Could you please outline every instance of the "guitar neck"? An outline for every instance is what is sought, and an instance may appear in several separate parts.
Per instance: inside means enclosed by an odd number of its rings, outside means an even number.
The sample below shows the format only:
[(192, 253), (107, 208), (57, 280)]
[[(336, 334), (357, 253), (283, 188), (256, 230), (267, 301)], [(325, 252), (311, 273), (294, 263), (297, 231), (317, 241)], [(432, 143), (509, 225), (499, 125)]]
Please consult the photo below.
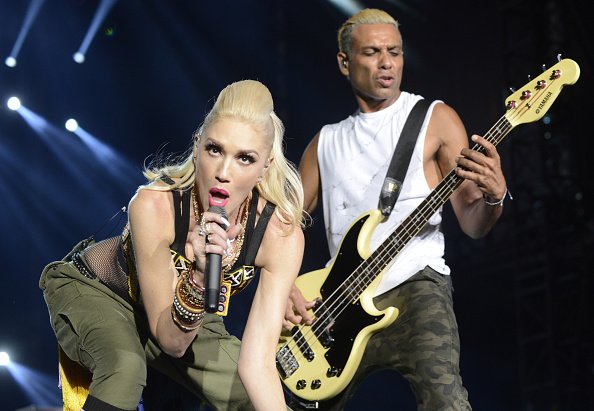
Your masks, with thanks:
[[(396, 257), (406, 244), (424, 228), (429, 220), (451, 196), (463, 181), (453, 169), (447, 175), (428, 196), (403, 221), (387, 239), (365, 260), (356, 269), (345, 282), (345, 288), (352, 290), (350, 294), (354, 301), (361, 294), (357, 291), (365, 289)], [(580, 68), (574, 60), (564, 59), (514, 93), (506, 99), (506, 112), (483, 137), (496, 147), (516, 125), (535, 121), (543, 117), (555, 100), (564, 86), (576, 82), (580, 74)], [(485, 151), (482, 146), (475, 144), (472, 150), (479, 152)]]
[[(429, 220), (447, 201), (464, 180), (456, 174), (455, 169), (452, 169), (427, 197), (408, 215), (391, 235), (363, 262), (349, 279), (354, 289), (365, 289), (377, 276), (398, 254), (410, 240), (424, 228)], [(503, 115), (499, 120), (483, 137), (496, 147), (514, 126)], [(479, 152), (485, 151), (482, 146), (475, 144), (472, 150)]]

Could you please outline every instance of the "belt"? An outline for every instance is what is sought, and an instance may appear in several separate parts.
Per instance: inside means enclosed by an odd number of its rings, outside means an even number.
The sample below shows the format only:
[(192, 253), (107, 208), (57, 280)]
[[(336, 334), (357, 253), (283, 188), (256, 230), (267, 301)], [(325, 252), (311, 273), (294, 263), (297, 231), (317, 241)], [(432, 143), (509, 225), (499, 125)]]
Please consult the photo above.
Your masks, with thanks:
[(86, 277), (90, 279), (97, 279), (97, 275), (95, 273), (88, 269), (83, 259), (83, 258), (79, 252), (77, 252), (72, 255), (71, 260), (76, 269), (82, 274)]

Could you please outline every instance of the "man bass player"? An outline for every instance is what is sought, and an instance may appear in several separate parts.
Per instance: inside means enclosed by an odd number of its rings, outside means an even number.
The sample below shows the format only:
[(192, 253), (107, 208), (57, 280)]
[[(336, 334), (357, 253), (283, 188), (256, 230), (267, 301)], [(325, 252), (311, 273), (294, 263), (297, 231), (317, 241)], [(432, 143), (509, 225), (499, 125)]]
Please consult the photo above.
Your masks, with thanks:
[[(404, 48), (398, 22), (385, 12), (377, 9), (365, 9), (350, 17), (338, 30), (338, 69), (350, 82), (358, 107), (355, 113), (338, 123), (324, 126), (306, 148), (299, 167), (304, 186), (306, 211), (313, 212), (321, 196), (329, 253), (334, 257), (349, 226), (363, 213), (376, 208), (382, 184), (405, 121), (412, 108), (422, 97), (400, 89), (404, 63)], [(319, 409), (340, 410), (366, 376), (375, 370), (388, 368), (398, 371), (410, 384), (420, 410), (470, 410), (468, 395), (460, 377), (458, 328), (453, 309), (450, 269), (444, 260), (444, 236), (441, 229), (442, 213), (441, 207), (418, 234), (414, 236), (383, 275), (374, 295), (373, 303), (380, 310), (393, 306), (400, 311), (398, 318), (388, 327), (373, 335), (366, 346), (361, 362), (351, 382), (335, 397), (319, 403)], [(498, 153), (494, 146), (481, 136), (473, 135), (471, 140), (484, 148), (481, 152), (471, 150), (464, 125), (455, 111), (441, 101), (435, 101), (429, 107), (416, 143), (399, 198), (388, 220), (379, 224), (373, 233), (370, 244), (372, 251), (422, 202), (450, 170), (456, 168), (456, 174), (464, 180), (450, 200), (461, 229), (472, 238), (484, 237), (500, 217), (507, 191)], [(291, 293), (285, 317), (285, 328), (301, 323), (311, 324), (313, 301), (307, 301), (295, 285)], [(299, 404), (295, 403), (291, 407), (299, 409)]]

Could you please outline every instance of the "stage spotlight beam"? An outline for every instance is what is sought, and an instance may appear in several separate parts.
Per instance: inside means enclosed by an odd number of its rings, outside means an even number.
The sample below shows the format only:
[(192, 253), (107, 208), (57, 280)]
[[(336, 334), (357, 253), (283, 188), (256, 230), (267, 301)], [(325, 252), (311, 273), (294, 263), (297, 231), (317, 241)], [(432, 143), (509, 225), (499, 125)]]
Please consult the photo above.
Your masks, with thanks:
[(73, 56), (74, 61), (81, 64), (85, 61), (85, 57), (92, 41), (96, 34), (101, 24), (117, 0), (102, 0), (95, 14), (92, 22), (77, 52)]
[(17, 64), (17, 61), (15, 57), (11, 56), (10, 56), (5, 59), (5, 65), (12, 68), (13, 66), (14, 68)]
[(65, 127), (68, 131), (72, 132), (76, 132), (76, 131), (78, 128), (78, 122), (74, 119), (70, 118), (72, 119), (68, 119), (65, 123)]
[(41, 7), (46, 0), (32, 0), (29, 5), (22, 28), (21, 29), (9, 56), (5, 61), (5, 64), (9, 67), (15, 67), (17, 62), (17, 57), (21, 49), (25, 39), (34, 21), (38, 14)]
[(75, 52), (73, 56), (73, 60), (77, 63), (81, 64), (84, 63), (85, 59), (85, 55), (84, 54), (80, 52)]
[(4, 352), (0, 352), (0, 366), (6, 366), (10, 364), (10, 358), (8, 353)]
[(21, 106), (20, 98), (12, 96), (14, 97), (10, 97), (7, 101), (7, 106), (10, 110), (17, 111)]
[(352, 15), (361, 10), (365, 8), (364, 4), (357, 0), (329, 0), (330, 4), (331, 3), (340, 10), (346, 15)]

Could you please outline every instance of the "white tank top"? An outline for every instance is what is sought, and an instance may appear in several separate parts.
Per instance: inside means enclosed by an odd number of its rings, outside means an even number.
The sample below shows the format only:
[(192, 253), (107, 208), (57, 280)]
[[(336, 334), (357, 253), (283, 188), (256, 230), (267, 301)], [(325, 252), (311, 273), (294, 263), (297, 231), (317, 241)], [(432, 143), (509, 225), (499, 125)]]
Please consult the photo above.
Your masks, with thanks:
[[(349, 226), (364, 213), (378, 208), (379, 195), (394, 151), (406, 119), (415, 104), (421, 97), (403, 91), (396, 102), (386, 109), (371, 113), (356, 112), (341, 122), (324, 126), (320, 132), (318, 147), (318, 161), (322, 185), (323, 210), (330, 255), (334, 257)], [(442, 274), (449, 274), (450, 270), (444, 260), (444, 239), (441, 231), (442, 211), (441, 207), (430, 219), (426, 227), (405, 246), (395, 259), (393, 264), (384, 274), (374, 295), (379, 295), (395, 287), (428, 265)], [(429, 120), (436, 100), (430, 107), (419, 134), (399, 198), (388, 220), (378, 225), (373, 234), (370, 245), (371, 251), (375, 250), (395, 229), (431, 192), (424, 175), (423, 164), (423, 148)]]

